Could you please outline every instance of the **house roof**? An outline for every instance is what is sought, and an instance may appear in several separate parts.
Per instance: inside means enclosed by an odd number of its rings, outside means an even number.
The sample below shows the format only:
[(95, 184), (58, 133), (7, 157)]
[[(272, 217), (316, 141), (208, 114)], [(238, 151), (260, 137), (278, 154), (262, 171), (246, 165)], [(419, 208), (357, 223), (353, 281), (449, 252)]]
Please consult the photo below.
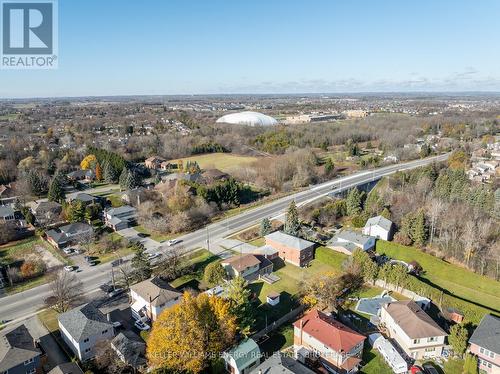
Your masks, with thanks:
[(35, 347), (34, 339), (33, 338), (24, 324), (14, 328), (0, 332), (0, 372), (5, 372), (26, 361), (41, 355), (41, 351)]
[(256, 343), (253, 339), (250, 338), (245, 340), (238, 345), (227, 352), (227, 354), (233, 358), (238, 369), (241, 371), (247, 367), (258, 358), (260, 359), (260, 349)]
[(36, 215), (40, 215), (50, 211), (55, 212), (61, 212), (62, 210), (62, 205), (56, 202), (48, 201), (41, 201), (35, 208), (34, 206), (33, 213)]
[(54, 367), (50, 372), (49, 370), (48, 374), (83, 374), (83, 372), (79, 366), (74, 362), (66, 362), (68, 363), (63, 363)]
[(294, 326), (300, 329), (302, 324), (302, 330), (322, 343), (337, 352), (347, 352), (349, 351), (358, 344), (364, 341), (366, 337), (358, 333), (331, 317), (315, 309), (313, 309), (302, 318), (294, 323)]
[(124, 214), (135, 214), (136, 212), (136, 208), (133, 207), (128, 205), (125, 205), (120, 207), (114, 208), (112, 208), (106, 211), (106, 213), (112, 216), (114, 216)]
[(265, 374), (314, 374), (314, 372), (303, 365), (291, 357), (290, 357), (279, 352), (274, 354), (273, 354), (266, 360), (250, 372), (252, 374), (258, 374), (256, 373)]
[(387, 231), (390, 231), (392, 227), (393, 223), (388, 219), (384, 217), (379, 215), (380, 216), (373, 217), (367, 220), (366, 225), (365, 223), (365, 228), (369, 228), (371, 226), (378, 226)]
[(486, 314), (482, 319), (480, 323), (473, 333), (468, 342), (475, 344), (491, 351), (497, 354), (500, 354), (500, 318), (489, 314)]
[(0, 206), (0, 217), (6, 217), (14, 215), (14, 210), (9, 206)]
[(146, 364), (145, 353), (146, 344), (143, 340), (139, 338), (136, 334), (131, 331), (123, 331), (113, 338), (111, 342), (112, 347), (122, 355), (125, 363), (129, 364), (135, 367), (140, 366)]
[(146, 301), (152, 300), (150, 305), (158, 306), (174, 299), (182, 295), (182, 293), (173, 287), (166, 281), (158, 277), (153, 277), (153, 278), (143, 281), (131, 286), (131, 290), (132, 290)]
[(261, 261), (255, 256), (251, 254), (246, 254), (242, 255), (237, 255), (223, 261), (220, 263), (229, 265), (235, 269), (239, 272), (253, 266), (260, 265)]
[(61, 314), (59, 315), (58, 319), (61, 324), (74, 340), (81, 341), (92, 336), (101, 334), (103, 330), (113, 328), (112, 324), (107, 319), (105, 315), (92, 303), (88, 303)]
[(332, 240), (328, 242), (328, 245), (334, 247), (341, 247), (345, 249), (347, 251), (351, 253), (352, 253), (357, 249), (359, 250), (360, 248), (353, 243), (351, 242), (344, 242), (336, 240)]
[(79, 193), (72, 199), (74, 200), (78, 200), (84, 202), (91, 202), (95, 200), (96, 198), (96, 197), (86, 193)]
[(351, 242), (360, 245), (365, 245), (368, 241), (372, 239), (373, 237), (366, 235), (361, 234), (350, 230), (342, 230), (342, 231), (336, 234), (331, 240), (331, 242), (339, 241), (339, 239), (345, 241)]
[(64, 233), (68, 235), (73, 235), (86, 232), (92, 230), (92, 226), (86, 223), (82, 222), (76, 222), (63, 226), (62, 226), (58, 229), (63, 233)]
[(314, 245), (314, 243), (307, 240), (302, 239), (285, 233), (280, 231), (276, 231), (272, 233), (265, 236), (265, 240), (269, 239), (284, 245), (288, 247), (297, 249), (300, 251), (308, 248)]
[(414, 339), (441, 336), (446, 336), (447, 334), (435, 321), (412, 300), (406, 300), (404, 301), (392, 302), (382, 306), (387, 312), (400, 327), (410, 338)]

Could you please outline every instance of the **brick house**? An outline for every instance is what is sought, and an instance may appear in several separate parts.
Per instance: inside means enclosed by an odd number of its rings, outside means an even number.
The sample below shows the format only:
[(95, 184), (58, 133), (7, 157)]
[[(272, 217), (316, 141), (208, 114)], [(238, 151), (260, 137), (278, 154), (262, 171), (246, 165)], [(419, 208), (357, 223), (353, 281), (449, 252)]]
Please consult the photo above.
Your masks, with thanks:
[(300, 267), (306, 266), (314, 257), (314, 249), (315, 243), (290, 235), (280, 231), (277, 231), (265, 236), (266, 245), (271, 247), (278, 251), (278, 256), (287, 262)]

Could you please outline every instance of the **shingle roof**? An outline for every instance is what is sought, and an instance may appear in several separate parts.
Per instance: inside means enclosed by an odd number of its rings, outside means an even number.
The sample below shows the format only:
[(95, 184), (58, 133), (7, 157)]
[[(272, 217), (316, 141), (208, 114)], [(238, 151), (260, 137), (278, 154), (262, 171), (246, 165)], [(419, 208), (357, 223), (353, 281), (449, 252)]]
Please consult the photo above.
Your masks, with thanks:
[(156, 306), (163, 304), (176, 298), (183, 294), (173, 287), (166, 281), (158, 277), (155, 277), (150, 279), (143, 281), (129, 287), (136, 293), (140, 296), (146, 301), (152, 300), (151, 305)]
[(227, 352), (227, 354), (233, 358), (236, 364), (237, 368), (241, 371), (247, 367), (258, 358), (260, 358), (260, 351), (259, 347), (253, 339), (249, 338)]
[(303, 331), (337, 352), (347, 352), (349, 351), (358, 344), (364, 341), (366, 337), (358, 333), (331, 317), (315, 309), (313, 309), (302, 318), (294, 323), (294, 326), (300, 329), (302, 324)]
[(80, 233), (86, 232), (92, 230), (92, 228), (89, 224), (82, 222), (76, 222), (60, 227), (59, 230), (64, 233), (70, 235), (74, 235)]
[(252, 374), (258, 374), (256, 373), (265, 374), (314, 374), (314, 372), (292, 358), (279, 352), (273, 354), (266, 360), (250, 372)]
[(253, 266), (259, 265), (261, 261), (255, 256), (251, 254), (246, 254), (242, 255), (237, 255), (230, 258), (222, 261), (221, 263), (223, 264), (227, 264), (231, 266), (239, 272)]
[(97, 198), (89, 194), (85, 193), (78, 193), (74, 198), (74, 200), (78, 200), (84, 202), (90, 202), (95, 201), (93, 200)]
[(410, 338), (414, 339), (448, 335), (435, 321), (412, 300), (401, 301), (389, 303), (383, 306), (383, 307), (387, 312), (400, 327)]
[(489, 314), (486, 314), (482, 319), (480, 323), (473, 333), (469, 341), (471, 343), (476, 344), (497, 354), (500, 354), (500, 318)]
[(301, 251), (310, 247), (314, 245), (314, 243), (307, 240), (302, 239), (285, 233), (280, 231), (276, 231), (272, 233), (265, 236), (265, 240), (269, 239), (284, 245), (288, 247), (297, 249)]
[(342, 231), (336, 234), (331, 240), (331, 242), (337, 241), (340, 239), (361, 245), (365, 245), (372, 237), (348, 230), (342, 230)]
[(26, 361), (41, 355), (41, 351), (35, 347), (34, 341), (25, 325), (21, 325), (9, 330), (5, 330), (0, 333), (0, 372), (4, 372)]
[(83, 374), (83, 372), (79, 366), (74, 362), (68, 362), (59, 365), (52, 369), (48, 374)]
[(136, 208), (133, 207), (128, 205), (124, 205), (124, 206), (109, 209), (106, 213), (112, 216), (123, 214), (135, 214), (136, 212)]
[(132, 365), (134, 367), (140, 366), (146, 364), (146, 360), (144, 356), (146, 344), (137, 335), (130, 331), (125, 331), (120, 333), (111, 341), (111, 345), (119, 352), (123, 355), (125, 363)]
[(14, 215), (14, 210), (9, 206), (0, 206), (0, 217), (5, 217)]
[(380, 216), (373, 217), (367, 220), (366, 225), (365, 223), (365, 228), (367, 228), (371, 226), (378, 226), (388, 231), (391, 229), (392, 225), (392, 221), (389, 220), (384, 217), (379, 215)]
[(89, 303), (78, 307), (59, 315), (58, 319), (68, 333), (77, 341), (81, 341), (92, 336), (101, 334), (104, 330), (113, 328), (112, 324), (107, 319), (105, 315), (93, 304)]

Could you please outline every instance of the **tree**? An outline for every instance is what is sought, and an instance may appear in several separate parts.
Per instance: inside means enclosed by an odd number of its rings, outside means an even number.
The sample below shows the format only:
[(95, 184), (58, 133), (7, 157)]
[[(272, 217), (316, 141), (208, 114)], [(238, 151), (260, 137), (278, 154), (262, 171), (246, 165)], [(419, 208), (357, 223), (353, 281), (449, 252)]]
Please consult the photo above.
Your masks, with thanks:
[(331, 158), (330, 157), (326, 159), (325, 166), (325, 171), (326, 175), (330, 175), (334, 169), (334, 164)]
[(150, 368), (169, 370), (176, 372), (182, 372), (199, 373), (205, 370), (219, 358), (221, 353), (233, 344), (237, 327), (236, 320), (230, 309), (230, 303), (222, 298), (201, 294), (196, 297), (186, 291), (181, 302), (165, 310), (154, 323), (147, 345), (147, 356)]
[(472, 354), (468, 353), (465, 354), (465, 355), (463, 371), (463, 374), (477, 374), (478, 372), (478, 361), (476, 356)]
[(44, 195), (48, 190), (48, 183), (46, 178), (37, 172), (33, 170), (28, 170), (26, 174), (26, 180), (31, 193), (39, 197)]
[(465, 152), (462, 150), (456, 150), (449, 156), (448, 160), (448, 164), (449, 168), (454, 169), (464, 169), (466, 165), (467, 160), (467, 156)]
[(219, 261), (210, 263), (205, 267), (203, 279), (205, 283), (211, 287), (221, 284), (226, 277), (226, 272), (224, 268)]
[(108, 183), (115, 183), (117, 178), (116, 172), (111, 163), (107, 162), (104, 165), (104, 180)]
[(69, 222), (80, 222), (84, 221), (85, 217), (85, 204), (80, 200), (72, 200), (66, 207), (66, 216)]
[(56, 202), (60, 202), (64, 201), (65, 197), (65, 193), (62, 185), (62, 181), (61, 180), (62, 176), (58, 174), (56, 174), (52, 180), (52, 181), (49, 188), (48, 195), (48, 200), (51, 201)]
[(97, 181), (102, 181), (103, 179), (103, 172), (101, 167), (99, 163), (97, 161), (95, 168), (95, 177)]
[(135, 275), (138, 281), (142, 281), (150, 278), (152, 274), (152, 270), (150, 262), (146, 255), (145, 250), (143, 246), (139, 244), (135, 244), (133, 249), (135, 250), (135, 254), (131, 261), (132, 268), (134, 269)]
[(225, 289), (226, 299), (229, 300), (231, 313), (237, 318), (238, 327), (241, 333), (246, 336), (249, 335), (251, 329), (254, 323), (253, 307), (250, 301), (251, 292), (247, 287), (247, 283), (243, 277), (237, 276), (226, 284)]
[(74, 302), (75, 303), (82, 292), (83, 288), (82, 284), (75, 275), (66, 271), (61, 269), (54, 274), (50, 283), (48, 284), (52, 294), (47, 298), (46, 303), (59, 313), (63, 313), (69, 310)]
[(449, 342), (451, 345), (455, 354), (461, 358), (462, 358), (465, 351), (467, 347), (468, 335), (468, 331), (463, 325), (459, 324), (454, 324), (450, 329), (450, 334), (448, 338)]
[(286, 215), (286, 218), (284, 228), (284, 232), (288, 234), (293, 236), (297, 236), (299, 232), (300, 226), (297, 208), (294, 200), (292, 200), (289, 205)]
[(182, 275), (186, 267), (183, 263), (180, 253), (184, 252), (182, 247), (177, 246), (177, 247), (169, 249), (164, 255), (161, 261), (156, 265), (157, 269), (154, 271), (167, 281), (171, 281)]
[(352, 258), (353, 262), (354, 262), (359, 266), (360, 272), (365, 282), (372, 282), (372, 283), (376, 280), (378, 273), (378, 266), (370, 257), (366, 252), (360, 249), (356, 249), (353, 253)]
[(416, 214), (413, 221), (411, 229), (411, 234), (410, 236), (413, 242), (418, 246), (423, 246), (427, 238), (427, 227), (425, 221), (425, 217), (424, 212), (421, 208)]
[(272, 226), (270, 220), (267, 218), (265, 218), (261, 220), (260, 227), (260, 234), (263, 238), (266, 235), (270, 234), (272, 230)]
[(97, 159), (95, 155), (91, 154), (89, 154), (81, 161), (80, 166), (82, 170), (85, 170), (94, 169), (95, 166), (97, 162)]
[(352, 216), (356, 215), (360, 213), (362, 208), (362, 193), (356, 188), (352, 188), (349, 192), (346, 198), (346, 212), (348, 216)]

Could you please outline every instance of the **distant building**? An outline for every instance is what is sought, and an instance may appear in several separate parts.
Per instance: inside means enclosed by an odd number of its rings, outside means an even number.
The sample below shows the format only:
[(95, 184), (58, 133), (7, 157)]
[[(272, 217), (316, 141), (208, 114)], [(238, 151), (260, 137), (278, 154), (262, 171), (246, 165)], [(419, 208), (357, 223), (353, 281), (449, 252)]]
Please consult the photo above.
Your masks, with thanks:
[(11, 208), (13, 207), (7, 206), (0, 206), (0, 221), (11, 221), (15, 220), (15, 213), (14, 209)]
[(237, 346), (228, 351), (223, 353), (222, 357), (224, 361), (226, 370), (232, 374), (245, 374), (249, 373), (260, 363), (261, 355), (259, 347), (253, 339), (246, 339)]
[(78, 170), (71, 172), (67, 174), (67, 178), (72, 181), (81, 181), (90, 182), (94, 180), (95, 179), (95, 175), (94, 171), (89, 169), (90, 170)]
[(115, 231), (121, 230), (127, 228), (131, 226), (136, 222), (137, 216), (137, 209), (131, 206), (125, 205), (123, 206), (109, 209), (104, 212), (105, 225), (111, 228)]
[(314, 257), (314, 249), (315, 243), (290, 235), (280, 231), (277, 231), (265, 236), (266, 245), (271, 247), (278, 251), (278, 256), (287, 262), (300, 267), (306, 266)]
[(182, 298), (182, 293), (173, 287), (166, 281), (158, 277), (153, 277), (153, 278), (140, 282), (130, 287), (132, 317), (138, 320), (144, 317), (154, 321), (162, 311), (180, 302)]
[(153, 156), (151, 157), (150, 157), (145, 160), (145, 164), (146, 168), (153, 169), (159, 169), (161, 168), (161, 164), (167, 160), (157, 156)]
[(243, 277), (247, 280), (253, 280), (258, 278), (262, 275), (271, 273), (273, 269), (273, 263), (269, 260), (262, 256), (250, 254), (243, 254), (234, 256), (228, 259), (222, 260), (221, 264), (225, 269), (228, 275), (233, 278), (239, 276)]
[(43, 373), (41, 360), (42, 352), (24, 324), (17, 327), (0, 331), (0, 373), (17, 374), (28, 374)]
[(91, 237), (93, 234), (93, 228), (89, 224), (81, 222), (76, 222), (54, 229), (48, 230), (46, 233), (46, 238), (48, 242), (54, 246), (59, 249), (64, 248), (71, 245), (78, 244), (87, 237)]
[(48, 374), (83, 374), (83, 372), (79, 366), (74, 362), (69, 362), (61, 364), (60, 364), (53, 368)]
[(276, 352), (273, 354), (262, 363), (251, 371), (251, 374), (314, 374), (314, 371), (309, 369), (293, 358), (287, 355), (280, 352)]
[(64, 341), (81, 361), (85, 361), (94, 357), (95, 353), (94, 348), (97, 343), (104, 340), (111, 340), (114, 336), (114, 330), (113, 325), (109, 322), (104, 314), (93, 304), (89, 303), (70, 310), (70, 311), (63, 313), (58, 316), (58, 322), (62, 337)]
[(386, 240), (392, 240), (393, 232), (393, 226), (394, 228), (393, 222), (380, 215), (375, 217), (368, 219), (363, 229), (363, 234), (369, 236), (374, 236), (380, 239)]
[(469, 340), (469, 351), (478, 357), (478, 367), (481, 372), (485, 372), (489, 374), (496, 374), (500, 373), (500, 318), (487, 313), (483, 318), (475, 330)]
[(57, 223), (61, 221), (62, 205), (56, 202), (44, 201), (39, 203), (31, 209), (37, 223), (42, 226), (49, 225)]
[(375, 238), (371, 236), (360, 234), (356, 232), (349, 230), (343, 230), (338, 233), (327, 243), (327, 247), (328, 247), (344, 254), (351, 255), (356, 249), (360, 249), (364, 251), (368, 251), (373, 249), (375, 245)]
[(278, 123), (276, 119), (267, 115), (261, 113), (249, 111), (243, 111), (245, 112), (234, 113), (225, 115), (219, 118), (216, 122), (221, 123), (241, 125), (254, 126), (270, 126), (275, 125)]

